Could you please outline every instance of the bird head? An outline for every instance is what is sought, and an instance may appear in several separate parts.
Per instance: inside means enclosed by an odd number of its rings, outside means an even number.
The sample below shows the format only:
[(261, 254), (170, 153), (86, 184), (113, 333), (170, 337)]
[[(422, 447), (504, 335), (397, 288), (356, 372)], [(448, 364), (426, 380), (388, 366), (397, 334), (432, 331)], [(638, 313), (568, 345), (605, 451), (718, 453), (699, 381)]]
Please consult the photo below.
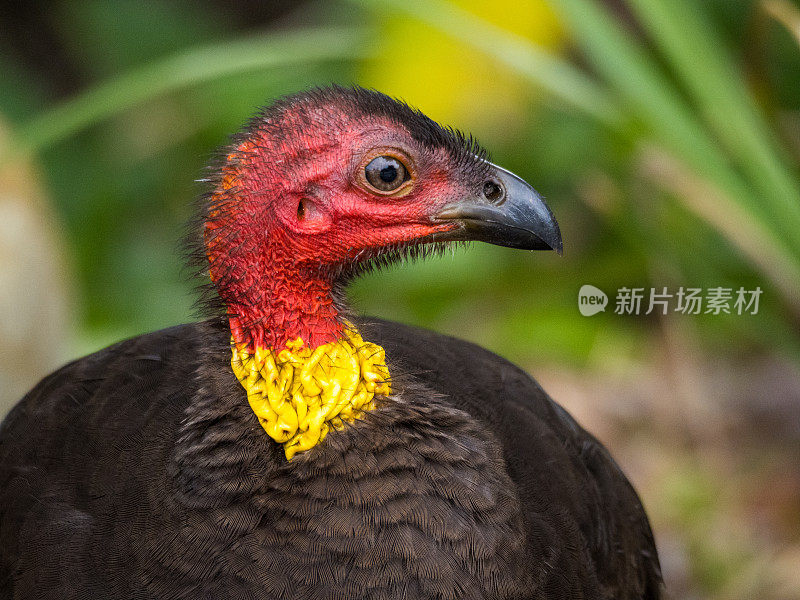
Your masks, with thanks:
[(559, 228), (550, 210), (536, 191), (515, 175), (489, 162), (484, 151), (470, 138), (441, 126), (406, 105), (372, 90), (332, 87), (286, 97), (259, 113), (225, 151), (203, 208), (203, 251), (218, 295), (225, 305), (232, 336), (232, 369), (247, 392), (248, 401), (266, 432), (285, 447), (287, 459), (322, 442), (330, 427), (337, 428), (374, 407), (373, 397), (392, 393), (383, 348), (364, 340), (342, 316), (341, 288), (355, 273), (408, 256), (421, 256), (452, 242), (477, 240), (517, 248), (562, 250)]
[(355, 88), (330, 87), (283, 98), (256, 116), (225, 152), (204, 212), (204, 240), (211, 276), (230, 316), (234, 337), (279, 346), (298, 335), (313, 346), (330, 341), (341, 331), (335, 297), (336, 288), (363, 269), (439, 249), (447, 242), (477, 240), (517, 248), (562, 250), (558, 224), (540, 195), (519, 177), (487, 161), (485, 152), (470, 138), (441, 126), (419, 112), (378, 92)]

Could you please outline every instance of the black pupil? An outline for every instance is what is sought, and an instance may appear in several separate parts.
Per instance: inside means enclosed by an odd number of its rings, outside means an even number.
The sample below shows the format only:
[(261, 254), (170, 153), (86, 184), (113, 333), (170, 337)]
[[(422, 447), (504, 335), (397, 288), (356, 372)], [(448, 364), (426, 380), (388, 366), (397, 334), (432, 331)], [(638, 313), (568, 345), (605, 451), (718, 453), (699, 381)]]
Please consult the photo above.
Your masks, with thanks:
[(397, 170), (396, 166), (389, 164), (391, 165), (384, 166), (380, 171), (380, 179), (386, 183), (390, 183), (394, 181), (397, 177)]

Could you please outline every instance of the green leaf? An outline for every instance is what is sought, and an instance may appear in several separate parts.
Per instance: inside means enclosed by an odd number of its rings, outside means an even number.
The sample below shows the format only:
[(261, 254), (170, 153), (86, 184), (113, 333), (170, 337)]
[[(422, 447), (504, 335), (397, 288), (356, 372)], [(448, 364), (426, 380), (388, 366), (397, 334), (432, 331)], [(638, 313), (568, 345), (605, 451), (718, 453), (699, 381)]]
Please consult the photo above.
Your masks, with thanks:
[(686, 87), (705, 121), (737, 162), (757, 193), (758, 203), (768, 207), (772, 219), (788, 237), (800, 242), (800, 194), (796, 182), (796, 176), (786, 164), (785, 154), (778, 146), (764, 118), (758, 111), (743, 82), (741, 75), (728, 55), (721, 40), (696, 3), (679, 0), (629, 0), (632, 6)]

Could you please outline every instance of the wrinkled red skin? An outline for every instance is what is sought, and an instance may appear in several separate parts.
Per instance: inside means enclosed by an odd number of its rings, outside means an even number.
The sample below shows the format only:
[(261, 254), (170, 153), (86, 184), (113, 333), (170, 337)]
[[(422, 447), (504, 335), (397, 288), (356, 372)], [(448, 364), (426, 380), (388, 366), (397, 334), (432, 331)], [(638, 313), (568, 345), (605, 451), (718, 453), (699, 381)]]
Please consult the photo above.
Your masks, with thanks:
[[(435, 210), (468, 193), (459, 182), (450, 155), (442, 149), (430, 149), (414, 141), (404, 128), (383, 119), (350, 118), (330, 106), (281, 115), (279, 124), (267, 120), (251, 131), (229, 156), (214, 195), (205, 228), (205, 240), (212, 278), (227, 306), (232, 334), (237, 343), (280, 349), (297, 336), (312, 348), (341, 338), (343, 326), (331, 291), (344, 268), (374, 251), (452, 229), (454, 225), (431, 222)], [(403, 150), (412, 164), (407, 165), (414, 174), (411, 190), (400, 198), (369, 192), (362, 173), (368, 154), (382, 147)]]

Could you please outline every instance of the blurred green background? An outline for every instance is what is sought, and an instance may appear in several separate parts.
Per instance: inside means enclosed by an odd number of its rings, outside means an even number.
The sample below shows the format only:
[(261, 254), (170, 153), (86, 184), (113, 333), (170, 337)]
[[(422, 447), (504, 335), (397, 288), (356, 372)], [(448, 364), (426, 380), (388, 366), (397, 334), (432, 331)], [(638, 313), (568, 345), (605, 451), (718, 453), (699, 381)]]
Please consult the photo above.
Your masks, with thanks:
[[(800, 599), (800, 8), (789, 0), (518, 0), (279, 2), (91, 1), (5, 4), (0, 32), (0, 415), (42, 376), (65, 361), (129, 336), (194, 319), (194, 292), (183, 271), (179, 243), (208, 158), (259, 106), (285, 93), (330, 82), (365, 85), (402, 98), (438, 120), (475, 134), (498, 163), (520, 174), (547, 197), (563, 228), (565, 257), (478, 245), (442, 259), (395, 268), (357, 282), (350, 294), (359, 311), (421, 325), (475, 341), (527, 367), (559, 402), (608, 445), (640, 491), (654, 526), (669, 590), (674, 598)], [(666, 288), (673, 293), (680, 287), (763, 289), (758, 315), (614, 314), (615, 294), (621, 287)], [(578, 289), (592, 283), (610, 295), (607, 310), (589, 318), (578, 312)]]

